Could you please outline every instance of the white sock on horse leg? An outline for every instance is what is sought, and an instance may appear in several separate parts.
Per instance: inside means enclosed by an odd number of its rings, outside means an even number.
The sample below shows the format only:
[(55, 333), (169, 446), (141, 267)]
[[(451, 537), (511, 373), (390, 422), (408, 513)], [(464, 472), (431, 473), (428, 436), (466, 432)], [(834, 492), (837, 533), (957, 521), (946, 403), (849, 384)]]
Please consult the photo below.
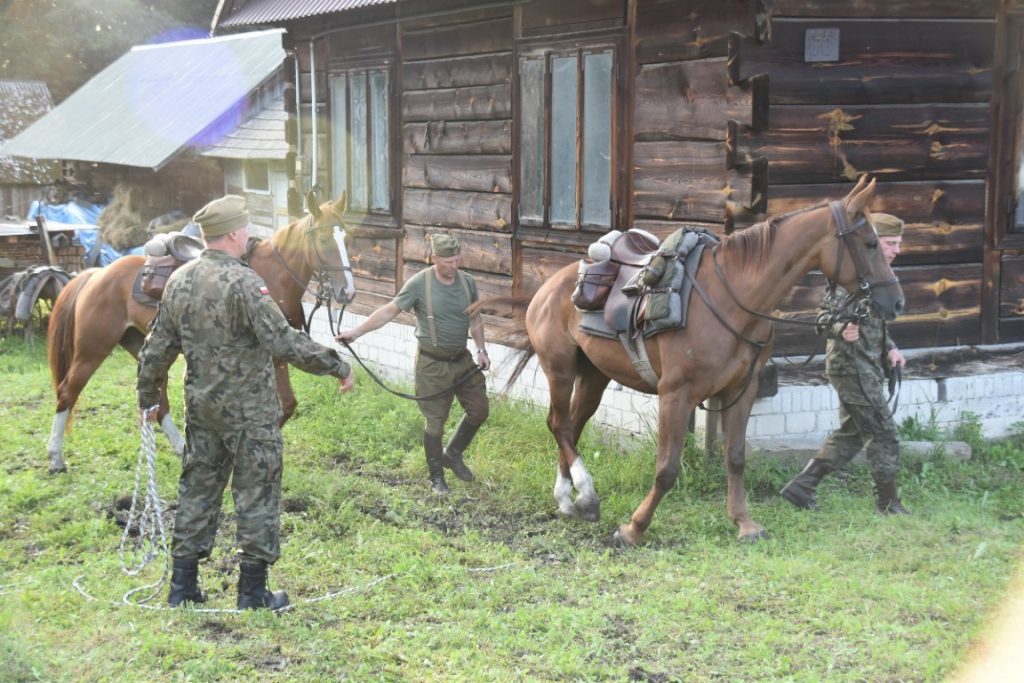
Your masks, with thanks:
[(570, 468), (573, 483), (578, 493), (577, 499), (587, 501), (597, 499), (596, 491), (594, 487), (592, 478), (585, 466), (582, 457), (578, 456), (575, 460)]
[(168, 412), (161, 421), (161, 428), (168, 440), (175, 453), (180, 456), (184, 454), (185, 442), (180, 432), (174, 423), (170, 414)]
[(63, 437), (66, 427), (70, 410), (66, 410), (55, 413), (52, 424), (51, 432), (47, 447), (47, 451), (50, 461), (50, 472), (64, 468), (64, 462), (62, 454)]
[(556, 464), (556, 478), (553, 492), (560, 513), (569, 516), (575, 516), (576, 512), (571, 496), (572, 492), (572, 483), (570, 479), (562, 475), (560, 465)]

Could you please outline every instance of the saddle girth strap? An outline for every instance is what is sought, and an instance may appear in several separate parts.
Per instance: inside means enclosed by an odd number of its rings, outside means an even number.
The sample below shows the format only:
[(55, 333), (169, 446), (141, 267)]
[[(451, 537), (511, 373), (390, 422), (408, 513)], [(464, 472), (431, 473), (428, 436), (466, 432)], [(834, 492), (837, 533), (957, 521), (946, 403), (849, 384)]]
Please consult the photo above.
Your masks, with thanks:
[[(436, 329), (433, 312), (431, 285), (434, 273), (427, 273), (425, 280), (425, 299), (426, 311), (429, 331), (432, 345), (437, 348), (438, 344)], [(464, 274), (457, 270), (457, 278), (462, 287), (467, 299), (467, 306), (472, 303), (471, 295)]]
[(618, 334), (619, 339), (636, 371), (652, 390), (657, 390), (659, 379), (650, 362), (642, 335), (632, 335), (627, 331)]

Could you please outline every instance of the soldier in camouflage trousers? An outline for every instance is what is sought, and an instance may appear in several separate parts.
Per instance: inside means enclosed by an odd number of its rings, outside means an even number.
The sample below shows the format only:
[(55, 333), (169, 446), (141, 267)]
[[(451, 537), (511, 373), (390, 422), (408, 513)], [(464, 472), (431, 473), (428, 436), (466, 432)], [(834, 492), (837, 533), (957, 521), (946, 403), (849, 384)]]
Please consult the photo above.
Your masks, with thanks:
[(180, 353), (185, 356), (186, 444), (172, 544), (173, 569), (168, 605), (205, 602), (206, 596), (198, 587), (198, 561), (209, 556), (214, 546), (223, 492), (230, 478), (237, 517), (237, 541), (241, 555), (237, 608), (280, 608), (289, 604), (285, 592), (266, 590), (267, 566), (279, 559), (279, 527), (282, 462), (281, 411), (272, 358), (282, 358), (305, 372), (337, 376), (344, 392), (355, 382), (352, 370), (334, 350), (318, 344), (290, 326), (260, 276), (241, 262), (248, 238), (248, 214), (243, 197), (229, 195), (209, 204), (194, 216), (208, 245), (199, 258), (181, 267), (168, 280), (159, 312), (139, 356), (137, 383), (139, 408), (145, 410), (158, 403), (161, 387), (170, 366)]
[[(871, 311), (858, 323), (836, 323), (830, 331), (826, 359), (826, 373), (840, 400), (840, 426), (827, 437), (816, 457), (810, 460), (802, 472), (780, 490), (780, 494), (797, 508), (817, 510), (816, 488), (826, 474), (845, 466), (863, 447), (874, 479), (877, 509), (884, 514), (909, 514), (898, 497), (896, 478), (899, 470), (900, 450), (897, 427), (889, 412), (885, 390), (887, 368), (905, 365), (905, 359), (887, 333), (885, 322)], [(887, 214), (872, 213), (872, 221), (878, 233), (881, 247), (890, 265), (901, 250), (903, 220)], [(822, 312), (836, 310), (849, 295), (840, 287), (836, 287), (822, 302)]]
[[(485, 372), (491, 367), (485, 346), (483, 325), (479, 315), (470, 317), (465, 309), (478, 299), (476, 284), (471, 275), (460, 270), (461, 252), (459, 242), (450, 235), (433, 233), (430, 237), (433, 266), (411, 276), (393, 300), (377, 309), (361, 325), (336, 335), (339, 342), (350, 343), (363, 334), (381, 327), (404, 311), (415, 313), (418, 351), (415, 363), (415, 389), (418, 396), (435, 396), (431, 399), (417, 401), (425, 421), (423, 441), (432, 491), (438, 495), (448, 495), (449, 489), (443, 473), (447, 467), (462, 481), (472, 481), (474, 477), (462, 455), (490, 413), (485, 378), (481, 372), (472, 373), (475, 365)], [(455, 397), (466, 411), (449, 443), (443, 447), (444, 427)], [(472, 337), (477, 348), (475, 356), (466, 349), (467, 335)]]

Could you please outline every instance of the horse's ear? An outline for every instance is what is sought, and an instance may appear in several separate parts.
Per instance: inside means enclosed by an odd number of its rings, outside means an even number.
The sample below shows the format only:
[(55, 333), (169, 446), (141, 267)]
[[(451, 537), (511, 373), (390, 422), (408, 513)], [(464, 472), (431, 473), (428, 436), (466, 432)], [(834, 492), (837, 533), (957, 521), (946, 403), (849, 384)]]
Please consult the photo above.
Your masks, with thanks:
[(347, 210), (347, 191), (343, 189), (338, 197), (334, 202), (333, 209), (336, 216), (343, 217)]
[(866, 210), (872, 199), (876, 188), (876, 179), (871, 179), (869, 183), (865, 174), (846, 198), (845, 206), (847, 215), (852, 217)]
[(319, 219), (322, 214), (315, 194), (311, 189), (306, 196), (306, 200), (308, 209), (315, 219)]

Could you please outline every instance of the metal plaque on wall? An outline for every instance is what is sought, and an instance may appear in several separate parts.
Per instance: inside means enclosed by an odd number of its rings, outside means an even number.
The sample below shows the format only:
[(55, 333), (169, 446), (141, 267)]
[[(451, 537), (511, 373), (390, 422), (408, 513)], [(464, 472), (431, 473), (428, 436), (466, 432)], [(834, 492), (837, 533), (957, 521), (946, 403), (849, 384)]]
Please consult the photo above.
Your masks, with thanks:
[(836, 28), (817, 28), (805, 30), (805, 53), (804, 58), (805, 62), (823, 62), (839, 60), (839, 52), (840, 30)]

